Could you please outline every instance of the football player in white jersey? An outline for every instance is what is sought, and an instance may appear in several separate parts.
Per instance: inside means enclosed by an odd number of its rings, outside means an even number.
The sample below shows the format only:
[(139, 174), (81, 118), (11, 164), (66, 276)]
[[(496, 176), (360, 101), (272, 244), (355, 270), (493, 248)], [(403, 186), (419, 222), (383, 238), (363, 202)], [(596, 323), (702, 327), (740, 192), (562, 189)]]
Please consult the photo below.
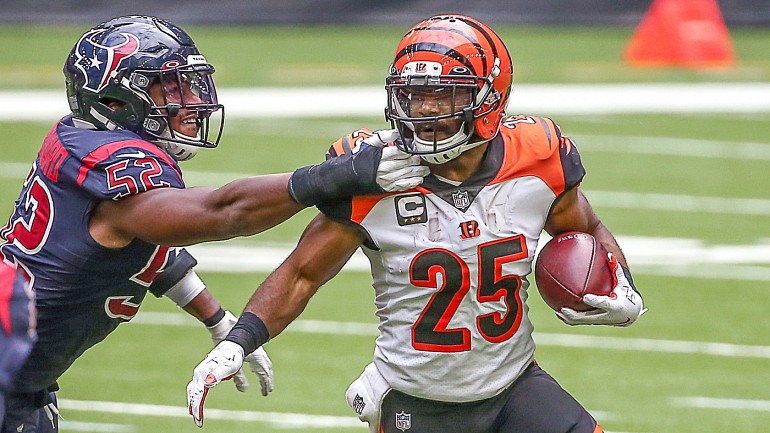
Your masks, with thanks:
[(374, 360), (347, 391), (348, 402), (372, 432), (396, 433), (410, 430), (425, 433), (590, 433), (603, 431), (591, 415), (534, 362), (535, 345), (526, 305), (528, 280), (539, 238), (543, 230), (553, 235), (568, 231), (590, 232), (609, 252), (618, 282), (611, 296), (587, 295), (583, 301), (595, 309), (583, 313), (564, 308), (556, 314), (567, 324), (631, 325), (644, 312), (643, 301), (633, 285), (623, 254), (611, 232), (603, 225), (578, 187), (585, 173), (576, 147), (551, 119), (534, 116), (504, 116), (511, 88), (513, 68), (509, 53), (498, 35), (483, 23), (465, 16), (434, 16), (415, 25), (400, 42), (386, 84), (388, 99), (386, 115), (395, 127), (390, 133), (359, 130), (333, 144), (330, 156), (353, 152), (362, 143), (388, 142), (422, 158), (431, 172), (422, 185), (404, 192), (357, 198), (318, 206), (322, 213), (309, 224), (292, 255), (259, 286), (232, 332), (198, 366), (188, 387), (189, 410), (198, 425), (202, 425), (205, 392), (239, 369), (242, 356), (274, 337), (299, 315), (318, 288), (335, 275), (360, 246), (370, 260), (380, 334), (376, 341)]

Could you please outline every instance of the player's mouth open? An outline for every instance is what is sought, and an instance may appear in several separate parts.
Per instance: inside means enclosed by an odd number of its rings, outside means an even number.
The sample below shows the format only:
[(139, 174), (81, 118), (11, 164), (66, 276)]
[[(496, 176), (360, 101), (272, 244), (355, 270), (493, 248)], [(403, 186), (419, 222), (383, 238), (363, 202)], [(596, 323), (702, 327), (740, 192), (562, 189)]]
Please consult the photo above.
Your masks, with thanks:
[[(182, 122), (181, 127), (187, 135), (195, 135), (195, 134), (199, 128), (199, 124), (196, 115), (186, 116)], [(188, 132), (192, 132), (191, 134)]]
[(421, 139), (426, 140), (432, 140), (436, 139), (440, 140), (452, 135), (452, 132), (445, 126), (431, 122), (433, 123), (422, 125), (415, 125), (415, 132)]

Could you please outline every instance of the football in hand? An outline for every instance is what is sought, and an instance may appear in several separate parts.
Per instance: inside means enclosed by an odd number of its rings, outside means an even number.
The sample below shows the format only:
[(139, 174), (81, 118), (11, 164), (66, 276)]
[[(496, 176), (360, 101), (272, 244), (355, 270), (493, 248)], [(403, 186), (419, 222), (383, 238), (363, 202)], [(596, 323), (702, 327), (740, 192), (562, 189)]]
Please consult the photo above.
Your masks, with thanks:
[(563, 306), (579, 311), (586, 311), (593, 308), (583, 303), (582, 298), (584, 294), (609, 295), (614, 287), (613, 274), (610, 268), (608, 254), (602, 245), (590, 234), (579, 232), (567, 232), (556, 236), (543, 247), (538, 256), (535, 269), (535, 276), (536, 284), (543, 300), (553, 309), (558, 312)]

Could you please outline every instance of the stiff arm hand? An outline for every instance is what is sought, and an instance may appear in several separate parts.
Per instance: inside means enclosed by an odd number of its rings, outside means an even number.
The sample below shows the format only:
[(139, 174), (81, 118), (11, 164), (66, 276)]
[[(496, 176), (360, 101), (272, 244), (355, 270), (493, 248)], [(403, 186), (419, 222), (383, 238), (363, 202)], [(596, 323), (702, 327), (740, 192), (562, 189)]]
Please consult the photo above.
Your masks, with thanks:
[[(232, 378), (242, 367), (244, 360), (244, 352), (242, 347), (236, 343), (228, 341), (221, 341), (194, 370), (193, 378), (187, 386), (187, 399), (189, 412), (198, 427), (202, 427), (204, 416), (203, 410), (206, 397), (209, 389), (217, 385), (222, 381)], [(249, 356), (264, 357), (269, 365), (269, 376), (272, 377), (272, 366), (264, 350), (260, 347)], [(264, 391), (262, 395), (268, 395)], [(270, 389), (272, 391), (272, 380)]]
[[(422, 183), (424, 177), (429, 174), (429, 167), (421, 165), (421, 160), (419, 156), (411, 155), (401, 151), (395, 146), (383, 147), (394, 142), (400, 137), (397, 129), (373, 131), (370, 137), (362, 140), (362, 144), (382, 148), (382, 155), (376, 172), (376, 183), (386, 192), (392, 192), (405, 190), (413, 188)], [(353, 152), (359, 151), (365, 146), (358, 146)]]
[(616, 284), (609, 296), (602, 296), (590, 294), (583, 295), (582, 302), (596, 309), (583, 312), (579, 312), (569, 308), (563, 308), (555, 314), (568, 325), (597, 325), (628, 326), (635, 322), (639, 317), (647, 311), (643, 304), (643, 299), (623, 270), (616, 257), (609, 252), (610, 266), (614, 273)]
[[(259, 379), (262, 395), (265, 396), (273, 390), (273, 374), (271, 361), (264, 350), (261, 348), (245, 357), (244, 360), (249, 366), (251, 371), (255, 373)], [(229, 311), (225, 311), (224, 317), (216, 324), (208, 328), (215, 346), (224, 339), (237, 322), (237, 318)], [(244, 392), (248, 390), (249, 386), (249, 382), (247, 377), (243, 370), (239, 370), (233, 377), (233, 381), (240, 392)]]

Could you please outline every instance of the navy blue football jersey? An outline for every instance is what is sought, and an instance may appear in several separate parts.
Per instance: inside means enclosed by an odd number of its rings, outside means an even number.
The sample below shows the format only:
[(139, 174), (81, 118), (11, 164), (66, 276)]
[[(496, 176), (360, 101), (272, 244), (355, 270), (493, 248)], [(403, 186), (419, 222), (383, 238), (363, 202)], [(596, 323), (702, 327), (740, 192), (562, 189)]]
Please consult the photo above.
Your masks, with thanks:
[[(19, 268), (0, 261), (0, 396), (11, 388), (13, 376), (27, 357), (35, 337), (35, 312), (33, 296), (30, 285), (29, 277), (23, 268)], [(1, 414), (4, 408), (0, 408)]]
[(90, 214), (102, 200), (116, 200), (157, 188), (185, 188), (182, 174), (176, 162), (157, 146), (128, 131), (94, 131), (75, 127), (70, 115), (57, 123), (47, 136), (24, 184), (9, 222), (0, 232), (0, 253), (6, 261), (21, 263), (31, 273), (38, 311), (38, 339), (28, 360), (20, 371), (16, 386), (18, 392), (32, 392), (49, 387), (87, 349), (102, 340), (120, 324), (133, 318), (148, 290), (160, 297), (197, 263), (185, 250), (151, 244), (137, 239), (123, 248), (111, 249), (101, 246), (89, 235)]

